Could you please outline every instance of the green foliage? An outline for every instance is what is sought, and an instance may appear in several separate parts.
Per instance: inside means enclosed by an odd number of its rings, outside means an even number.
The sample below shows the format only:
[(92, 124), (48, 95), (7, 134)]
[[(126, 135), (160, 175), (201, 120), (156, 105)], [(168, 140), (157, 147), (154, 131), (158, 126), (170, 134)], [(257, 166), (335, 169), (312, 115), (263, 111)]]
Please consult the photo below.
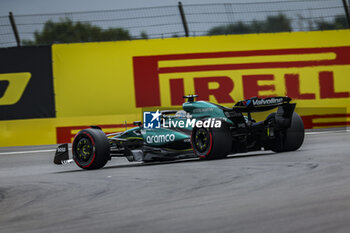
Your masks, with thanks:
[(35, 40), (33, 41), (23, 41), (24, 45), (46, 44), (59, 43), (84, 42), (101, 41), (129, 40), (132, 38), (127, 30), (120, 28), (111, 28), (104, 30), (97, 26), (92, 25), (89, 23), (78, 22), (74, 22), (66, 18), (67, 19), (62, 19), (58, 22), (47, 21), (44, 26), (44, 29), (40, 32), (36, 30), (34, 34)]
[(148, 36), (146, 32), (144, 31), (143, 30), (140, 34), (140, 38), (143, 39), (148, 39)]
[(285, 15), (281, 14), (280, 14), (276, 16), (268, 16), (265, 23), (263, 24), (264, 32), (288, 32), (292, 31), (292, 29), (290, 21)]
[(287, 32), (292, 31), (290, 20), (283, 14), (280, 14), (275, 16), (268, 16), (265, 21), (253, 21), (250, 23), (237, 22), (232, 24), (224, 25), (217, 26), (212, 28), (208, 31), (207, 35), (212, 35), (235, 34), (244, 34), (253, 33), (276, 32)]
[(318, 30), (329, 30), (340, 29), (344, 29), (349, 28), (349, 26), (347, 22), (346, 16), (342, 15), (339, 15), (335, 17), (332, 22), (328, 22), (323, 20), (324, 21), (320, 21), (316, 22), (317, 31)]

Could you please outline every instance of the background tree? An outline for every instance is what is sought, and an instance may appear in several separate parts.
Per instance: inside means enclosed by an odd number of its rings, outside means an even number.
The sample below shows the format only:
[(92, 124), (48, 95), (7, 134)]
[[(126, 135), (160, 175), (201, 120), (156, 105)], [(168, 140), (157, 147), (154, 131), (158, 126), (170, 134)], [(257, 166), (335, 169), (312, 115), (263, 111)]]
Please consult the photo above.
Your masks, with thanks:
[(275, 32), (287, 32), (292, 31), (290, 20), (283, 14), (281, 14), (274, 16), (269, 16), (263, 21), (257, 21), (255, 20), (249, 23), (238, 22), (232, 24), (215, 26), (208, 31), (207, 35), (211, 35), (234, 34), (243, 34), (252, 33)]
[(58, 22), (47, 21), (44, 26), (43, 30), (40, 32), (35, 30), (34, 37), (34, 41), (27, 40), (23, 41), (23, 45), (34, 45), (45, 44), (60, 43), (81, 42), (104, 41), (127, 40), (133, 39), (132, 38), (127, 30), (120, 28), (115, 28), (103, 29), (97, 26), (92, 25), (89, 23), (78, 22), (74, 22), (66, 18), (62, 19)]
[(140, 36), (141, 39), (148, 39), (148, 35), (145, 31), (141, 31)]
[(344, 29), (349, 28), (346, 17), (343, 15), (337, 15), (333, 20), (333, 21), (328, 22), (323, 20), (321, 21), (316, 22), (316, 26), (317, 30), (329, 30), (340, 29)]
[(266, 20), (263, 24), (263, 32), (288, 32), (292, 31), (291, 22), (285, 15), (281, 14), (280, 14), (276, 16), (268, 16)]

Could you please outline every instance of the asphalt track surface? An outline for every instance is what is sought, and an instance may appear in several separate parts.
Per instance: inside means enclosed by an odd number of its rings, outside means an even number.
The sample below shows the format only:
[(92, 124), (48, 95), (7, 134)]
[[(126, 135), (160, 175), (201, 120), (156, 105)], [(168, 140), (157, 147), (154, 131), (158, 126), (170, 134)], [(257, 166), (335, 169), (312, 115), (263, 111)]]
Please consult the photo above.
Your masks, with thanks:
[(124, 158), (113, 159), (104, 169), (92, 171), (83, 171), (74, 164), (58, 166), (52, 163), (53, 156), (52, 147), (40, 147), (0, 148), (0, 232), (128, 232), (237, 232), (241, 233), (250, 232), (328, 232), (350, 232), (350, 132), (327, 132), (306, 135), (305, 143), (299, 151), (278, 154), (267, 151), (231, 156), (227, 159), (212, 161), (200, 161), (195, 159), (164, 163), (145, 164), (128, 162)]

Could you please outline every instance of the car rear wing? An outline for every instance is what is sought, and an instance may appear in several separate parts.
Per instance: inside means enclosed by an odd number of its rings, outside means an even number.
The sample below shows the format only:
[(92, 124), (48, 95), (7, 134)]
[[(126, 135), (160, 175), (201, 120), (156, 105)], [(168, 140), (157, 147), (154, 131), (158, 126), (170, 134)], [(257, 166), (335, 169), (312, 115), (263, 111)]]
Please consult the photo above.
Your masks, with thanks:
[(261, 99), (263, 98), (253, 97), (253, 98), (241, 101), (235, 104), (231, 111), (244, 113), (248, 113), (248, 118), (251, 118), (250, 113), (255, 112), (261, 112), (270, 110), (278, 107), (275, 117), (276, 123), (279, 127), (290, 127), (291, 121), (292, 116), (295, 109), (296, 103), (290, 103), (291, 98), (286, 96), (287, 97), (272, 97)]
[[(275, 97), (263, 98), (253, 97), (253, 98), (240, 101), (235, 104), (233, 108), (235, 110), (243, 113), (254, 112), (258, 112), (267, 111), (280, 106), (296, 105), (294, 104), (290, 104), (291, 98), (289, 97)], [(294, 112), (294, 107), (293, 110)]]

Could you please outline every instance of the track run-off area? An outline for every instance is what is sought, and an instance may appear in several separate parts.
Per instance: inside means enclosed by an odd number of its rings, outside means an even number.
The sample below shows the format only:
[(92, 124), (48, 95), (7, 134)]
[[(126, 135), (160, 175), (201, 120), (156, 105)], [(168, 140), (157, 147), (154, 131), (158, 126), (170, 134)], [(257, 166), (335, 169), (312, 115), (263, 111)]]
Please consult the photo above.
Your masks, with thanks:
[(125, 158), (113, 158), (103, 169), (91, 171), (82, 170), (74, 164), (58, 166), (52, 163), (56, 145), (48, 146), (0, 148), (0, 232), (132, 232), (240, 232), (280, 232), (350, 232), (350, 132), (345, 130), (338, 131), (307, 132), (303, 146), (296, 152), (277, 153), (266, 151), (232, 155), (226, 159), (207, 161), (193, 159), (168, 162), (144, 163), (129, 163)]

